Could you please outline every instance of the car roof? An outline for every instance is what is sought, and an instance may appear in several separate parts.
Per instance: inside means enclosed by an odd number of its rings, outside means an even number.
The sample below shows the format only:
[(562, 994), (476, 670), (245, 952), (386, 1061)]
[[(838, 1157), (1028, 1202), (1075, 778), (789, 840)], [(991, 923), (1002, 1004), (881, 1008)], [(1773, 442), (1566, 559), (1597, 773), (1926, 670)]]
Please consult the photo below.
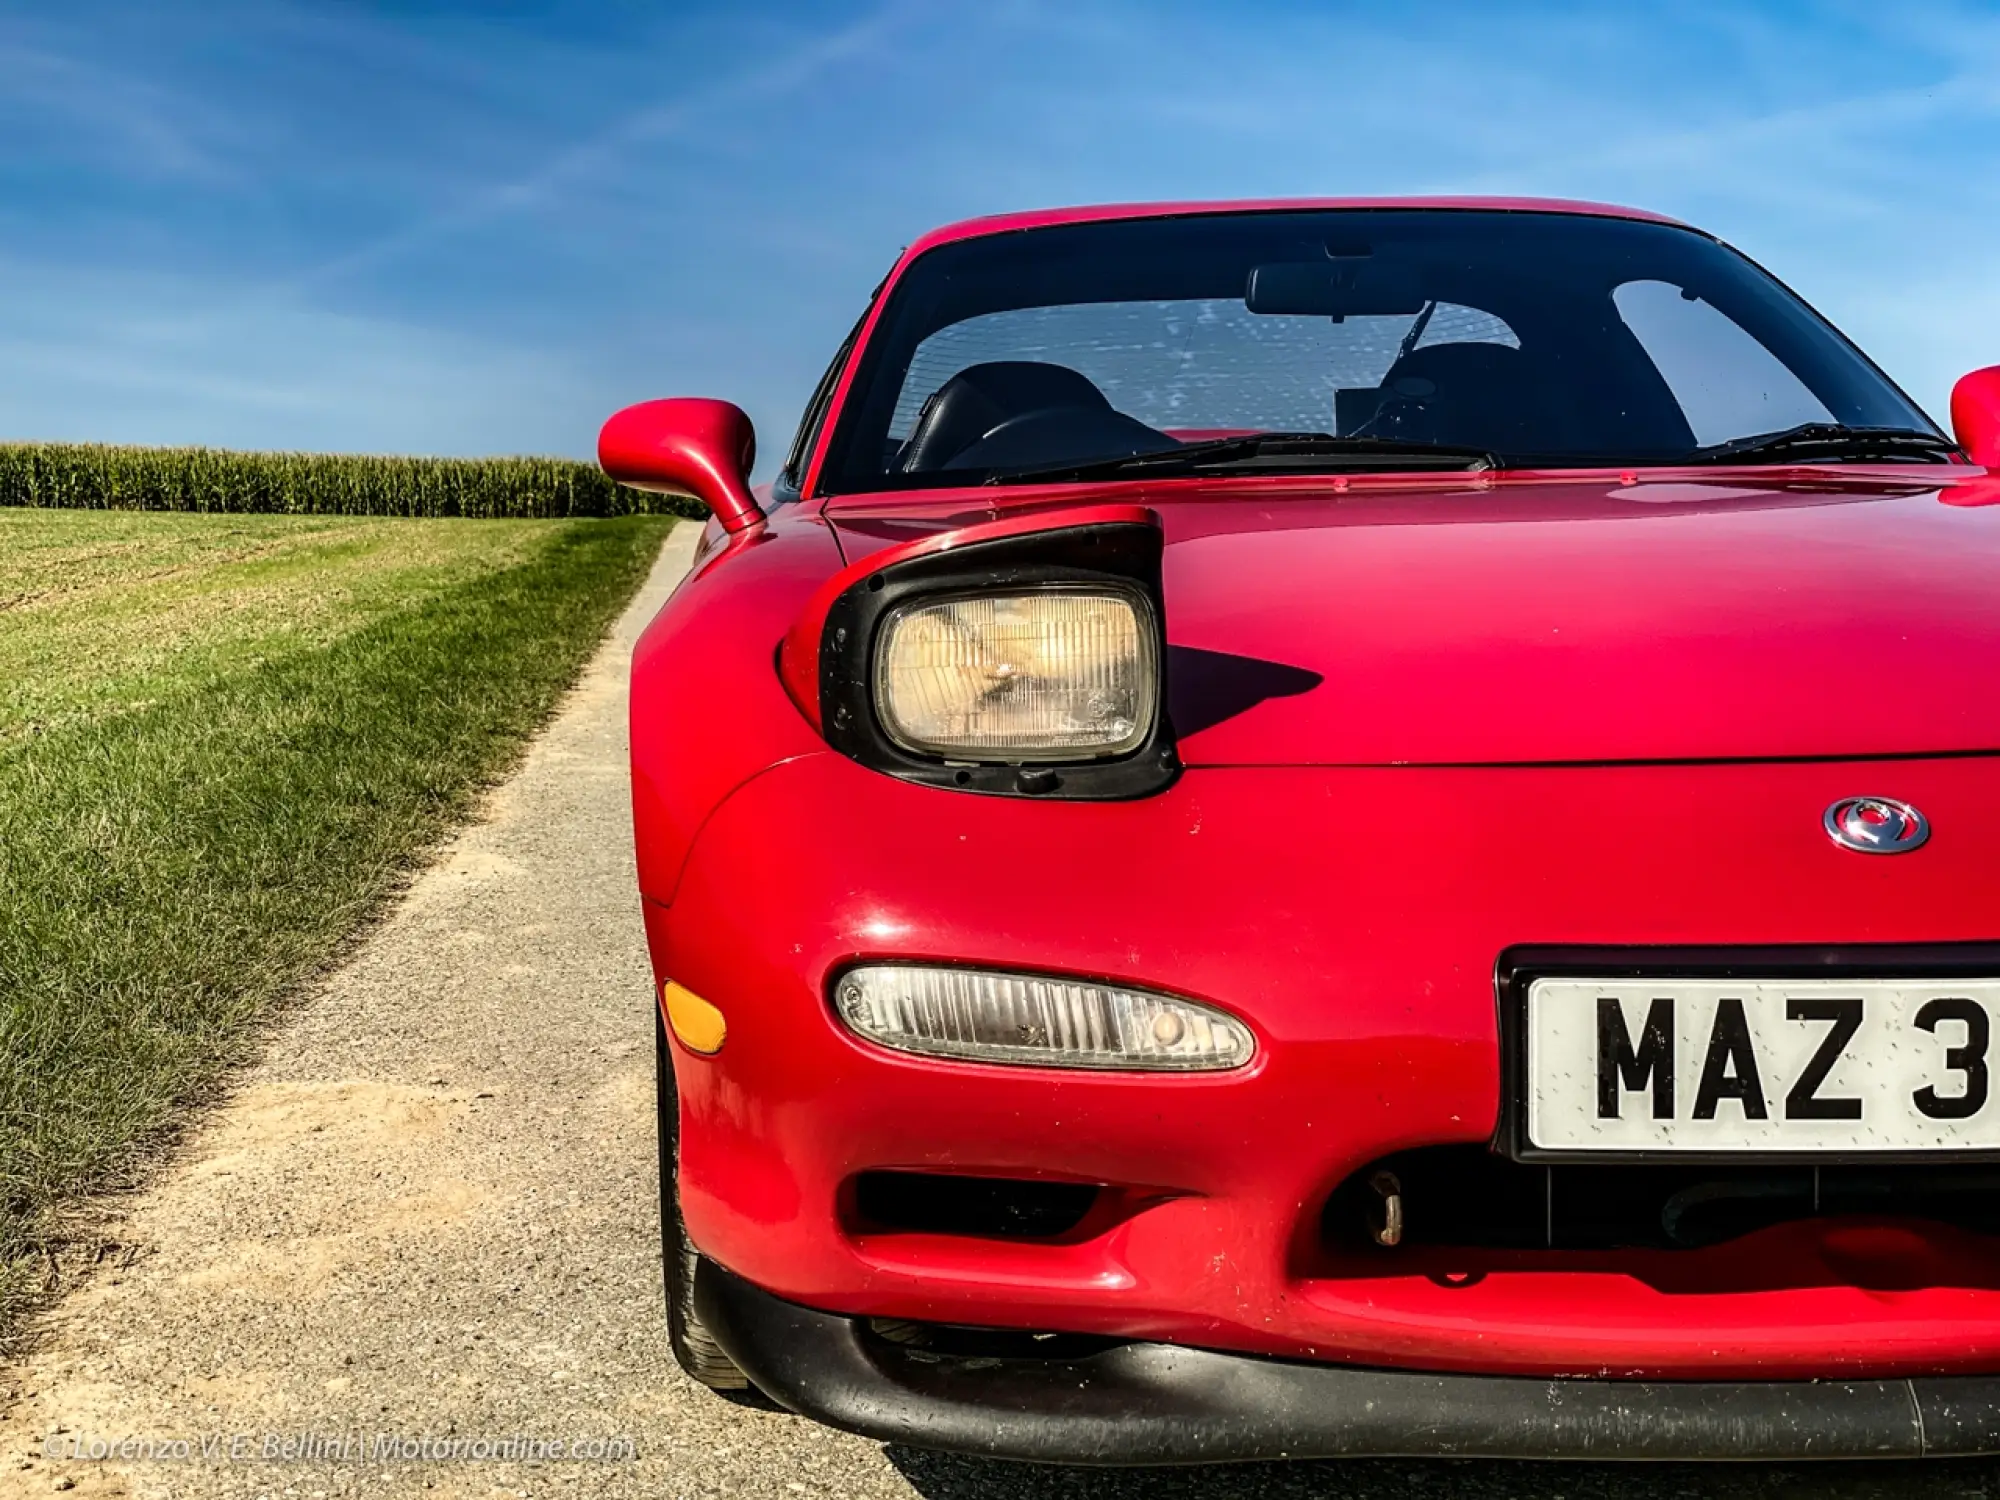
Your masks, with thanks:
[(1167, 202), (1088, 205), (1028, 211), (968, 219), (935, 229), (910, 246), (901, 259), (905, 262), (938, 245), (978, 237), (1050, 226), (1102, 221), (1286, 211), (1358, 209), (1475, 210), (1621, 218), (1689, 227), (1673, 217), (1637, 208), (1588, 201), (1530, 197), (1480, 196), (1386, 196)]

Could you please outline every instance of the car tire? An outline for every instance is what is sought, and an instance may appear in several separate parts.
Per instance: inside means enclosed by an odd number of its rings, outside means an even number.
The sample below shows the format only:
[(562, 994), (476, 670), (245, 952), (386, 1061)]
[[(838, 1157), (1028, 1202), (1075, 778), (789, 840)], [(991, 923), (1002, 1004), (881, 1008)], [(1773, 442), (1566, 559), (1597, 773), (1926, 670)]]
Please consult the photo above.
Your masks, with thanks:
[(695, 1381), (718, 1392), (747, 1392), (752, 1385), (700, 1320), (693, 1303), (695, 1271), (701, 1257), (688, 1237), (680, 1209), (678, 1189), (678, 1100), (665, 1025), (656, 1008), (656, 1078), (658, 1125), (660, 1222), (669, 1341), (676, 1362)]

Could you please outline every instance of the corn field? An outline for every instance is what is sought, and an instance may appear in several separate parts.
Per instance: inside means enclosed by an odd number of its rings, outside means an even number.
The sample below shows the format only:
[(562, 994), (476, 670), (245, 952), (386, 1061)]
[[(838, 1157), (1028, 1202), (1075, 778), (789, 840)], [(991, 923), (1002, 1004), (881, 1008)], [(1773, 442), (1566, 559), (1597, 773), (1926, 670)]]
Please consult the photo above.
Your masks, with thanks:
[(423, 458), (50, 443), (0, 444), (0, 505), (59, 508), (497, 518), (550, 518), (662, 513), (704, 517), (707, 510), (694, 500), (652, 494), (617, 485), (591, 464), (552, 458)]

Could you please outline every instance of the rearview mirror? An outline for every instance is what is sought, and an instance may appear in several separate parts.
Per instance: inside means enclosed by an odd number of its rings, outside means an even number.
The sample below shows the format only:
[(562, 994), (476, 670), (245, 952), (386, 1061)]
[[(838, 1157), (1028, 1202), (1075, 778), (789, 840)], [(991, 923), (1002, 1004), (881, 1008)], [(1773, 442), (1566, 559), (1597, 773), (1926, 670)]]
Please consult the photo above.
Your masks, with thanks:
[(674, 398), (643, 402), (618, 411), (601, 429), (598, 447), (599, 465), (612, 479), (639, 489), (690, 496), (704, 503), (727, 531), (739, 532), (761, 524), (764, 517), (749, 489), (748, 480), (755, 458), (755, 430), (747, 414), (729, 402), (699, 398)]
[(1251, 270), (1245, 294), (1246, 307), (1253, 313), (1344, 317), (1350, 315), (1416, 315), (1427, 302), (1414, 266), (1355, 258), (1329, 259), (1316, 261), (1260, 264)]
[(1950, 406), (1952, 426), (1957, 441), (1974, 463), (1992, 469), (2000, 469), (2000, 365), (1977, 370), (1962, 377), (1953, 388)]

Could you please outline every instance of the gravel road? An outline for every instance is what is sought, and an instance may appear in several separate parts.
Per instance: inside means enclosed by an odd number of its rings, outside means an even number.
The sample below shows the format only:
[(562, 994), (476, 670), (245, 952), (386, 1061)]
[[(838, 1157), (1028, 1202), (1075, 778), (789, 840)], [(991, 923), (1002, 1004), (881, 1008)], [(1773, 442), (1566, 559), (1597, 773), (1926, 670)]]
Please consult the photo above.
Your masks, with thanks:
[[(0, 1369), (0, 1493), (141, 1497), (256, 1496), (926, 1497), (930, 1500), (1233, 1500), (1237, 1497), (1563, 1497), (2000, 1496), (2000, 1471), (1989, 1465), (1662, 1469), (1383, 1462), (1110, 1473), (972, 1462), (886, 1448), (705, 1394), (678, 1375), (667, 1354), (658, 1286), (648, 974), (632, 883), (624, 772), (624, 684), (631, 640), (686, 566), (696, 532), (677, 528), (650, 582), (522, 768), (344, 965), (275, 1025), (260, 1059), (111, 1230), (121, 1247), (47, 1316), (28, 1359)], [(410, 1444), (526, 1438), (600, 1445), (610, 1456), (531, 1462), (488, 1457), (370, 1459), (351, 1450), (380, 1433)], [(127, 1440), (193, 1444), (191, 1457), (50, 1458), (44, 1450)], [(311, 1457), (263, 1459), (266, 1438), (316, 1447)]]

